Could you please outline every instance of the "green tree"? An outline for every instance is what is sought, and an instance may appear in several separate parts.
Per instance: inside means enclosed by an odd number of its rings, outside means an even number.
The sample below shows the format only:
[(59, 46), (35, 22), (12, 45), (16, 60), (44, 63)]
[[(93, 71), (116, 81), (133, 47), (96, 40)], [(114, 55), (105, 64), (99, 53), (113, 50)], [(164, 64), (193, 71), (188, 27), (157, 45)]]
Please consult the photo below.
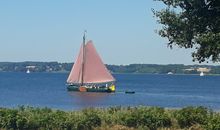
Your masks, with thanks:
[(159, 30), (159, 35), (168, 39), (169, 41), (168, 45), (171, 49), (173, 46), (177, 46), (181, 48), (193, 48), (196, 50), (192, 53), (193, 61), (197, 60), (197, 61), (201, 62), (211, 60), (214, 62), (220, 62), (220, 0), (155, 0), (163, 2), (166, 6), (166, 8), (158, 11), (153, 11), (155, 16), (158, 18), (158, 23), (162, 25), (162, 29)]

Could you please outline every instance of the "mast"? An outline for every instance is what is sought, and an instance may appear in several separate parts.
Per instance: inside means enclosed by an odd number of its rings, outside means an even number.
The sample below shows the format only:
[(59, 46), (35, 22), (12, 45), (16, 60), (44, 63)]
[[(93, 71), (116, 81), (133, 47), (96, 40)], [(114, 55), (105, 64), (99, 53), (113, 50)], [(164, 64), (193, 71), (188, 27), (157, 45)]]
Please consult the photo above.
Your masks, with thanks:
[(83, 76), (84, 72), (85, 60), (85, 49), (86, 35), (86, 31), (87, 33), (86, 29), (84, 32), (83, 41), (83, 56), (82, 65), (82, 69), (81, 73), (82, 71), (81, 80), (81, 86), (83, 86), (84, 74)]

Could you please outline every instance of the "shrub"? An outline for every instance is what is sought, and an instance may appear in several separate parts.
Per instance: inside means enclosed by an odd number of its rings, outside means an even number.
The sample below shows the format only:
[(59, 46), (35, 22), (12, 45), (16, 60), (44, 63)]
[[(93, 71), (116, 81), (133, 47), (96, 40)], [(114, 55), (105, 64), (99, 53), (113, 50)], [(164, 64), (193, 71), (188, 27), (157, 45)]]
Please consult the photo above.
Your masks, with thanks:
[(89, 109), (85, 109), (82, 111), (82, 115), (78, 123), (77, 128), (79, 130), (91, 130), (92, 128), (101, 126), (101, 119), (98, 114), (96, 110), (91, 108)]
[(19, 130), (24, 130), (29, 129), (27, 121), (28, 123), (28, 121), (25, 117), (25, 116), (21, 114), (18, 114), (16, 117), (16, 125)]
[(220, 114), (215, 113), (209, 117), (207, 121), (207, 124), (204, 125), (204, 128), (208, 130), (220, 130)]
[(126, 114), (124, 120), (124, 125), (130, 127), (137, 127), (138, 125), (139, 120), (135, 114), (133, 113), (131, 114)]
[(4, 120), (3, 120), (5, 117), (5, 109), (1, 108), (0, 109), (0, 128), (3, 128), (4, 126)]
[(146, 127), (153, 130), (158, 128), (161, 127), (167, 127), (171, 126), (171, 118), (165, 112), (163, 108), (153, 107), (149, 108), (143, 107), (138, 107), (140, 108), (135, 108), (127, 110), (127, 112), (125, 112), (121, 119), (124, 122), (121, 124), (130, 127), (134, 127), (136, 128), (141, 127), (145, 128)]
[(19, 111), (15, 110), (6, 109), (0, 112), (2, 113), (0, 115), (2, 116), (1, 119), (1, 125), (3, 128), (10, 129), (17, 129), (16, 121), (16, 117), (18, 112)]
[(167, 127), (171, 126), (171, 119), (167, 114), (163, 108), (155, 107), (151, 107), (153, 108), (143, 108), (138, 111), (142, 111), (142, 113), (138, 114), (140, 117), (139, 125), (143, 126), (147, 126), (148, 128), (154, 130), (152, 129), (156, 129), (160, 127)]
[(206, 120), (208, 116), (208, 112), (207, 108), (201, 107), (187, 107), (185, 108), (184, 108), (175, 112), (174, 115), (174, 116), (178, 122), (178, 123), (181, 128), (193, 126), (191, 125), (195, 124), (199, 124), (204, 125), (206, 122)]

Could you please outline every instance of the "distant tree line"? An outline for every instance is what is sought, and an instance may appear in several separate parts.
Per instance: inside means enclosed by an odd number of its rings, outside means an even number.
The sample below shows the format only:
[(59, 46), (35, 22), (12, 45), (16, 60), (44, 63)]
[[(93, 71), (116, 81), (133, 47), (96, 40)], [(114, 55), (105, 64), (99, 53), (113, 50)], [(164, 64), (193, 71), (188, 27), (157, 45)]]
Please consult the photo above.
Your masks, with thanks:
[[(170, 72), (176, 74), (197, 74), (201, 72), (197, 70), (199, 69), (197, 68), (204, 68), (210, 70), (205, 73), (212, 74), (220, 74), (220, 66), (204, 65), (193, 65), (173, 64), (164, 65), (152, 64), (131, 64), (129, 65), (106, 65), (108, 69), (111, 73), (140, 73), (159, 74), (165, 74)], [(29, 69), (32, 72), (68, 72), (72, 69), (73, 63), (68, 63), (50, 62), (0, 62), (0, 72), (25, 72)]]
[(50, 62), (0, 62), (0, 72), (25, 72), (29, 69), (32, 72), (62, 72), (69, 71), (71, 68), (73, 64), (74, 63), (66, 63)]
[(166, 74), (170, 73), (177, 74), (197, 74), (201, 72), (197, 70), (200, 68), (209, 70), (205, 73), (210, 74), (220, 74), (220, 66), (204, 65), (192, 65), (174, 64), (163, 65), (153, 64), (131, 64), (129, 65), (107, 65), (107, 68), (113, 73), (141, 73), (158, 74)]

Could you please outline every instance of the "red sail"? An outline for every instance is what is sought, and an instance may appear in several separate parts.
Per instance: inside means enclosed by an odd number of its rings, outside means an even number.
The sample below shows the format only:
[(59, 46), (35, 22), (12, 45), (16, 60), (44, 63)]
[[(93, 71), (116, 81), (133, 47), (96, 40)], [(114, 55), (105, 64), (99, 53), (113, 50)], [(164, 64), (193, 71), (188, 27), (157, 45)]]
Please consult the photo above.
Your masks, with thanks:
[[(84, 56), (84, 62), (83, 59), (83, 45), (81, 48), (80, 52), (76, 61), (72, 69), (68, 79), (67, 82), (70, 83), (82, 83), (81, 79), (83, 79), (83, 83), (100, 83), (111, 82), (115, 81), (115, 80), (106, 67), (103, 63), (100, 57), (96, 51), (95, 47), (93, 45), (92, 41), (89, 41), (85, 46), (84, 51), (85, 49)], [(82, 66), (83, 64), (83, 68), (82, 70)], [(81, 77), (82, 75), (83, 77), (83, 78)], [(82, 73), (83, 71), (83, 75)]]
[(80, 51), (76, 60), (74, 64), (67, 80), (67, 83), (81, 83), (82, 81), (81, 82), (82, 78), (81, 79), (82, 75), (82, 68), (83, 54), (83, 43), (80, 49)]
[(95, 47), (93, 45), (92, 41), (88, 41), (85, 48), (85, 56), (84, 73), (84, 83), (96, 83), (111, 82), (115, 80), (109, 72), (96, 51)]

